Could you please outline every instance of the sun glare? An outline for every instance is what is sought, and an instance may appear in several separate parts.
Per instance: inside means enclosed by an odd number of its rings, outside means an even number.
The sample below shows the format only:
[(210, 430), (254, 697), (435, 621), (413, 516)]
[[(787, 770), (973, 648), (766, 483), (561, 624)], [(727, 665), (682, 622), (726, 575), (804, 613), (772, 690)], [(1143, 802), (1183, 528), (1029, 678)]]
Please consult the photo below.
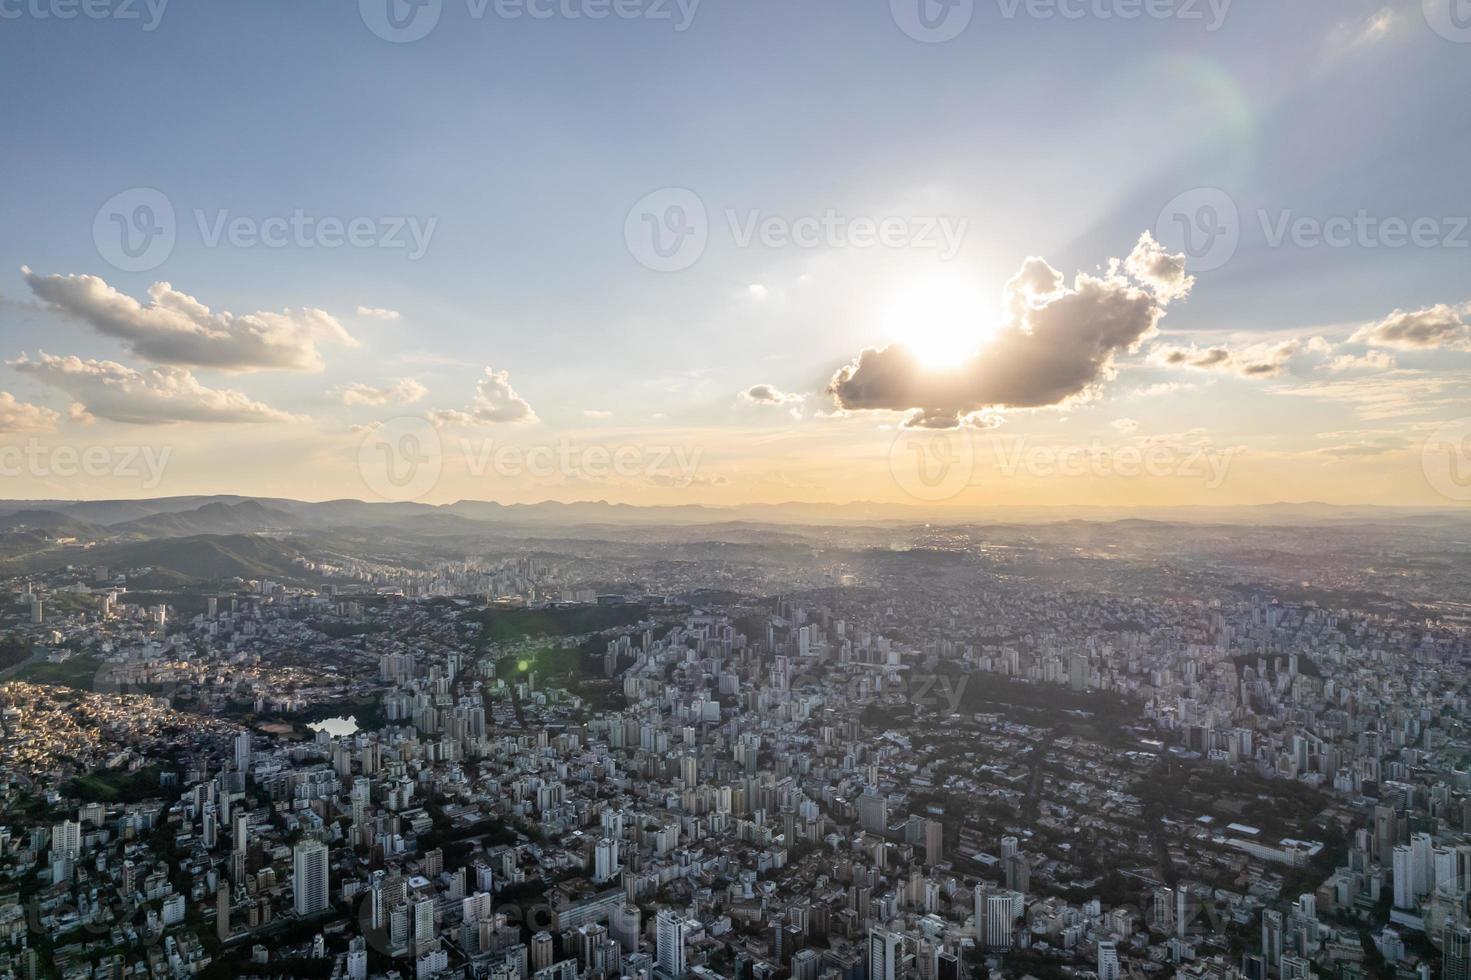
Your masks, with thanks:
[(909, 286), (896, 295), (889, 305), (886, 315), (886, 330), (894, 340), (910, 350), (924, 367), (933, 370), (943, 370), (957, 367), (993, 335), (995, 325), (981, 296), (975, 288), (955, 278), (929, 280)]

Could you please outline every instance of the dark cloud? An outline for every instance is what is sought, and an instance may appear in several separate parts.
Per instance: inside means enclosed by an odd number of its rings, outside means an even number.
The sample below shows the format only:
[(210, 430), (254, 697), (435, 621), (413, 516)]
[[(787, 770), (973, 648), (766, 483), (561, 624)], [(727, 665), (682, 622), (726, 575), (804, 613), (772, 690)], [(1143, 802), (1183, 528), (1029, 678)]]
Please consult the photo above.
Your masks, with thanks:
[(1184, 275), (1183, 256), (1167, 256), (1146, 231), (1124, 263), (1113, 262), (1103, 277), (1080, 273), (1069, 288), (1060, 273), (1038, 257), (1028, 258), (1006, 287), (1004, 307), (1006, 319), (993, 339), (971, 358), (948, 371), (926, 370), (903, 345), (866, 349), (834, 375), (827, 388), (843, 410), (893, 410), (914, 412), (905, 425), (950, 429), (989, 409), (1045, 407), (1079, 397), (1114, 375), (1116, 355), (1137, 350), (1141, 342), (1153, 335), (1169, 301), (1187, 295), (1192, 281)]

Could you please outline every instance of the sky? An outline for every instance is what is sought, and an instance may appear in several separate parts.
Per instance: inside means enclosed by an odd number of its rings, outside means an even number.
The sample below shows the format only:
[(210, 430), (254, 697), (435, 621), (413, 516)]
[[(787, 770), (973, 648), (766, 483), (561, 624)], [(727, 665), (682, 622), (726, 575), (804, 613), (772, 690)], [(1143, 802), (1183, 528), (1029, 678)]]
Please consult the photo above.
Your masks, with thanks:
[(1464, 0), (890, 0), (333, 0), (317, 3), (120, 0), (0, 0), (0, 165), (8, 176), (0, 232), (0, 483), (7, 498), (100, 498), (212, 493), (381, 500), (607, 500), (643, 504), (876, 501), (934, 506), (1251, 504), (1287, 500), (1463, 507), (1471, 500), (1471, 113), (1471, 11)]

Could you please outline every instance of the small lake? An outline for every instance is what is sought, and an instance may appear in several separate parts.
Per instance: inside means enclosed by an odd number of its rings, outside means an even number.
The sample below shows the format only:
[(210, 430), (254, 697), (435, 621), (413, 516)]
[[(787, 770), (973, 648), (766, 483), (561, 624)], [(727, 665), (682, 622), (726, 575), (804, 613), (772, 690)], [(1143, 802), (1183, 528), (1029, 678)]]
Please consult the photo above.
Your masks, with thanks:
[(325, 732), (334, 737), (340, 737), (349, 736), (357, 732), (359, 727), (354, 715), (346, 717), (336, 717), (309, 724), (307, 727), (314, 732)]

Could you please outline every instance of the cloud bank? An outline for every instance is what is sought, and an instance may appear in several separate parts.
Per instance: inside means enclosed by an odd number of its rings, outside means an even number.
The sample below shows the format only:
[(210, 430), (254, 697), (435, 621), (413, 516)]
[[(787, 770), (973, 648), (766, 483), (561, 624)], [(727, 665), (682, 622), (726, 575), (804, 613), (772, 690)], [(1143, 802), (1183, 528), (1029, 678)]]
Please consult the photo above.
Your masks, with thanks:
[(8, 364), (17, 370), (70, 395), (82, 409), (74, 414), (132, 424), (154, 425), (178, 422), (251, 423), (292, 421), (294, 417), (253, 400), (239, 391), (205, 388), (187, 369), (167, 367), (139, 371), (111, 361), (83, 360), (75, 356), (59, 357), (40, 352), (36, 361), (24, 355)]
[(41, 276), (23, 267), (24, 279), (34, 294), (55, 310), (77, 317), (104, 335), (121, 340), (133, 354), (155, 363), (236, 371), (264, 370), (321, 371), (324, 365), (318, 345), (357, 346), (355, 341), (335, 318), (320, 309), (286, 310), (279, 313), (259, 312), (236, 316), (228, 312), (213, 313), (206, 305), (162, 281), (149, 288), (150, 303), (146, 306), (92, 275)]

